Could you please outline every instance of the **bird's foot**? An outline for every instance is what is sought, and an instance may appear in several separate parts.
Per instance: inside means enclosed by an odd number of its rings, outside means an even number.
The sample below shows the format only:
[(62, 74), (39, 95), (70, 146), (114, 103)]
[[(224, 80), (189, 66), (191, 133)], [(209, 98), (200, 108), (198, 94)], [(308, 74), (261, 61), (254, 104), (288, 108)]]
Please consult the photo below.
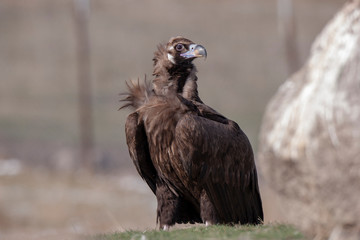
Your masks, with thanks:
[(163, 231), (169, 231), (169, 226), (167, 225), (163, 225), (162, 228)]
[(207, 227), (213, 225), (213, 223), (209, 221), (205, 221), (205, 226)]

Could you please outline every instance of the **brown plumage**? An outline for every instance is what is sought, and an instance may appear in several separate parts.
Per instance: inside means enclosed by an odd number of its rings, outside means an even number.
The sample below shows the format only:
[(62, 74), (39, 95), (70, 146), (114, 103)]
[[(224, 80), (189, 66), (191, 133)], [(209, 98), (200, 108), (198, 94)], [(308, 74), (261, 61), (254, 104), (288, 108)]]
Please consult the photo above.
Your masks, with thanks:
[(198, 96), (197, 85), (196, 69), (192, 62), (197, 57), (206, 57), (206, 49), (182, 37), (174, 37), (167, 44), (159, 46), (155, 54), (152, 86), (145, 81), (145, 84), (133, 83), (128, 84), (129, 91), (124, 99), (125, 104), (121, 107), (131, 107), (135, 110), (127, 118), (125, 129), (129, 152), (138, 172), (147, 183), (156, 196), (158, 203), (157, 218), (160, 223), (160, 228), (166, 229), (175, 223), (202, 222), (209, 224), (223, 223), (228, 224), (257, 224), (263, 222), (263, 214), (253, 153), (249, 140), (236, 123), (226, 118), (202, 102)]

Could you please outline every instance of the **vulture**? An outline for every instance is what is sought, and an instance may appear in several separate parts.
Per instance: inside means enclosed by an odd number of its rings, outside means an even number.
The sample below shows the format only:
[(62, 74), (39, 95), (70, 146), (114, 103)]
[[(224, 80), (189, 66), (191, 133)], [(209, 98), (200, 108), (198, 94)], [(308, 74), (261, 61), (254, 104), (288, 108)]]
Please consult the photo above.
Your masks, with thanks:
[(125, 125), (126, 139), (130, 156), (139, 174), (146, 182), (157, 198), (157, 221), (162, 229), (167, 230), (171, 226), (177, 223), (192, 223), (219, 224), (261, 224), (263, 220), (262, 204), (258, 184), (257, 174), (252, 147), (246, 135), (235, 122), (228, 119), (210, 107), (203, 103), (198, 94), (196, 68), (193, 63), (194, 58), (206, 57), (207, 53), (205, 48), (185, 38), (179, 36), (170, 39), (168, 43), (159, 45), (153, 59), (153, 74), (154, 78), (150, 84), (146, 79), (143, 83), (138, 82), (127, 82), (128, 90), (124, 95), (122, 108), (130, 108), (134, 111), (128, 116)]

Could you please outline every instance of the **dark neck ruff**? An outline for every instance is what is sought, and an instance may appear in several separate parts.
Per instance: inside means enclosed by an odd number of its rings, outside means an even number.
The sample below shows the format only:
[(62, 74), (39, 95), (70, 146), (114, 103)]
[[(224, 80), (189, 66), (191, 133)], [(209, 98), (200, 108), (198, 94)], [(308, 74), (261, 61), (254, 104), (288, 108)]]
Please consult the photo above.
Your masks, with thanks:
[(173, 66), (172, 68), (168, 69), (169, 77), (170, 75), (169, 81), (173, 81), (178, 84), (176, 84), (176, 92), (178, 93), (182, 93), (183, 91), (184, 86), (190, 74), (194, 67), (192, 63), (185, 63), (187, 64)]

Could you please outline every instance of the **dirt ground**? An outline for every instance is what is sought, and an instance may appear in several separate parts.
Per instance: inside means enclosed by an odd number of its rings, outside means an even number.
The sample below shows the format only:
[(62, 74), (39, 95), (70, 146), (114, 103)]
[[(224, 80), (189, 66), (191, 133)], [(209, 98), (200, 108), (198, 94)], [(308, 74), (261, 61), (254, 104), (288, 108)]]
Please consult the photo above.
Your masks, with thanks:
[[(67, 173), (51, 172), (40, 169), (23, 169), (17, 175), (7, 176), (1, 176), (0, 187), (0, 239), (14, 240), (27, 239), (73, 239), (95, 234), (128, 230), (143, 230), (156, 228), (156, 202), (155, 197), (142, 179), (132, 172), (120, 176), (112, 175), (92, 175), (84, 173)], [(269, 201), (269, 193), (267, 189), (262, 189), (266, 222), (270, 222), (279, 219), (277, 206), (266, 204), (274, 201)]]
[(92, 175), (83, 173), (69, 174), (50, 173), (39, 169), (35, 170), (26, 169), (16, 176), (2, 176), (0, 183), (0, 239), (50, 239), (47, 237), (56, 237), (66, 235), (83, 235), (108, 232), (121, 231), (128, 229), (138, 229), (155, 228), (155, 212), (156, 204), (155, 199), (151, 192), (138, 176), (131, 175), (114, 176)]

